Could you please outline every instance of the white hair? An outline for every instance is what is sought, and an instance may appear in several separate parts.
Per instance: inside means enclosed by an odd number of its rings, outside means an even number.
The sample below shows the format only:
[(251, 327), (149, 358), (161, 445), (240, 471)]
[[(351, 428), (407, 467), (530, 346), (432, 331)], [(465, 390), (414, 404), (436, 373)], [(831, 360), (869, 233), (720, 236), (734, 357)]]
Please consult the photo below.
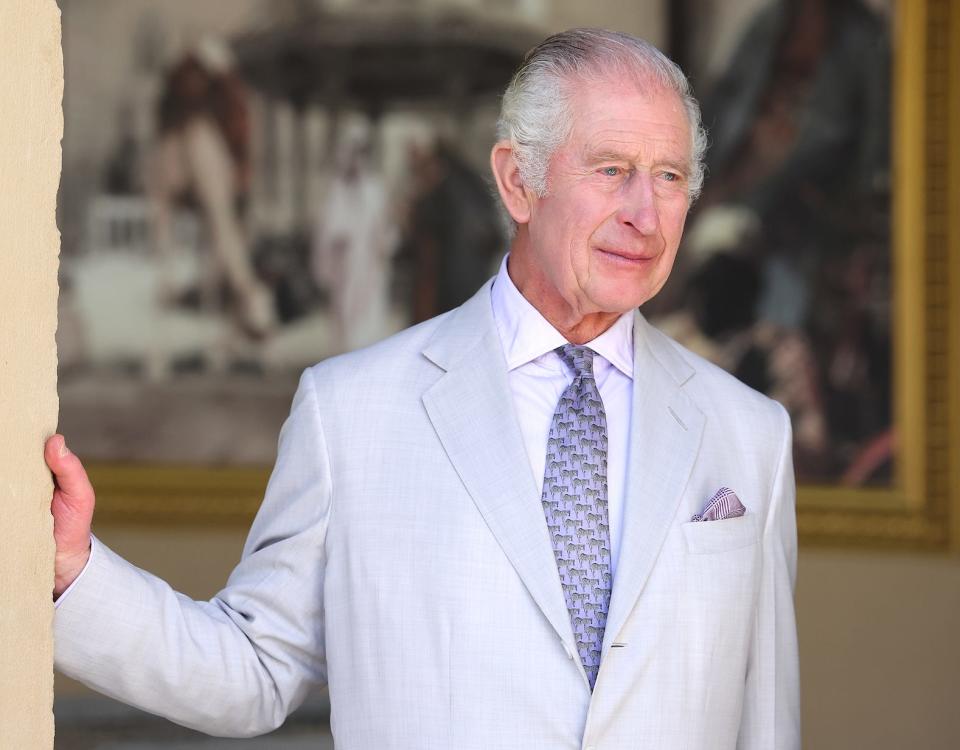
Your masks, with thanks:
[[(678, 66), (650, 43), (628, 34), (599, 29), (579, 28), (557, 33), (543, 41), (528, 53), (504, 93), (497, 125), (497, 138), (510, 142), (523, 184), (543, 198), (549, 191), (547, 176), (550, 161), (555, 152), (569, 137), (573, 122), (570, 104), (571, 82), (609, 79), (611, 73), (629, 75), (676, 93), (685, 108), (691, 136), (691, 160), (688, 181), (688, 197), (691, 204), (699, 196), (702, 186), (707, 138), (701, 123), (700, 107), (692, 94), (688, 80)], [(514, 233), (516, 226), (501, 204), (509, 235)]]

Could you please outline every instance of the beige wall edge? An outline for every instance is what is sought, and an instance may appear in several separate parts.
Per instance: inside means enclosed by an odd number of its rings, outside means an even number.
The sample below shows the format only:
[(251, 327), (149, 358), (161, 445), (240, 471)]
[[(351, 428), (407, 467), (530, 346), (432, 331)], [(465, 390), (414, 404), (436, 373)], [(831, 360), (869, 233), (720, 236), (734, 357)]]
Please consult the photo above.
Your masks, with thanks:
[(3, 678), (0, 682), (0, 748), (47, 750), (53, 746), (52, 605), (51, 601), (53, 550), (49, 504), (51, 481), (42, 459), (42, 442), (57, 426), (56, 372), (57, 272), (59, 241), (55, 213), (61, 156), (63, 78), (59, 11), (54, 0), (4, 0), (0, 5), (0, 113), (0, 281), (0, 393), (3, 417), (0, 432), (0, 485), (3, 499), (4, 541), (0, 548), (0, 661), (3, 665)]

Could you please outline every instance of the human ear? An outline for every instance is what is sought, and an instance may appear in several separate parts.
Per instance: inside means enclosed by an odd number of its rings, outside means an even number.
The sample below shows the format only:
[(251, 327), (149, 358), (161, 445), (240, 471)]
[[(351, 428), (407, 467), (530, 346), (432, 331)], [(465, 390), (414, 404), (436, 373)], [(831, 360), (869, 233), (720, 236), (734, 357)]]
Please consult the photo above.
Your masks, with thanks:
[(507, 139), (496, 143), (491, 150), (491, 167), (502, 202), (513, 220), (518, 224), (525, 224), (530, 220), (532, 194), (523, 183), (518, 166), (516, 162), (511, 144)]

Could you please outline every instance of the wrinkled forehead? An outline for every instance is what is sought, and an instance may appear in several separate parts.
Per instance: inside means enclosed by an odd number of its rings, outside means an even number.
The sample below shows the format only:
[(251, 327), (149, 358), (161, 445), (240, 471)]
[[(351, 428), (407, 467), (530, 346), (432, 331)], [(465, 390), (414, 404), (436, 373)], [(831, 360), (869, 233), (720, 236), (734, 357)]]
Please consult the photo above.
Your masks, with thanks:
[(658, 131), (665, 139), (674, 140), (685, 158), (691, 158), (692, 136), (689, 114), (681, 96), (670, 86), (649, 75), (618, 71), (604, 75), (602, 71), (591, 76), (572, 76), (565, 82), (565, 91), (572, 132), (567, 134), (567, 143), (572, 139), (594, 141), (603, 136), (603, 131), (630, 128), (640, 122)]

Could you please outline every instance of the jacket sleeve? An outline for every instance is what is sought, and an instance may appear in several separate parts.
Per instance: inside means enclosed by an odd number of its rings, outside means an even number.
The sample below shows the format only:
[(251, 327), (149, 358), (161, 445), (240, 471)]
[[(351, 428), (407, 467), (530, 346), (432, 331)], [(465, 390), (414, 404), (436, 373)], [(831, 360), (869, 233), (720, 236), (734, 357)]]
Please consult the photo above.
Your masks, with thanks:
[(194, 729), (221, 736), (251, 736), (275, 729), (303, 700), (311, 684), (325, 683), (323, 584), (325, 563), (324, 543), (331, 505), (330, 465), (320, 420), (313, 370), (305, 371), (280, 436), (278, 456), (262, 505), (248, 537), (242, 557), (223, 590), (208, 602), (196, 602), (172, 590), (165, 582), (123, 560), (101, 543), (96, 544), (82, 578), (58, 607), (55, 616), (55, 663), (60, 671), (105, 694)]
[(800, 750), (800, 703), (798, 649), (793, 595), (796, 577), (797, 541), (795, 506), (795, 480), (793, 471), (791, 425), (786, 411), (777, 405), (783, 426), (783, 437), (762, 539), (762, 577), (754, 623), (754, 631), (746, 678), (744, 703), (737, 750)]

